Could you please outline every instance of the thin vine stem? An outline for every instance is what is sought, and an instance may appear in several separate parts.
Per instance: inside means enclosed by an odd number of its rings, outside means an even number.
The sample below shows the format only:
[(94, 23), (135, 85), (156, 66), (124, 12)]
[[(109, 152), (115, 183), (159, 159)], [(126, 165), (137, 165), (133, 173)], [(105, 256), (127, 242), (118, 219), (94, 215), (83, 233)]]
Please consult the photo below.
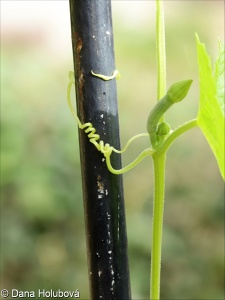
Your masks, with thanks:
[(159, 300), (160, 294), (160, 282), (161, 260), (161, 252), (162, 238), (163, 216), (164, 204), (165, 182), (165, 168), (166, 154), (165, 152), (159, 156), (156, 152), (153, 156), (152, 155), (154, 164), (154, 192), (153, 215), (152, 243), (151, 258), (151, 269), (150, 292), (150, 300)]
[[(150, 291), (150, 300), (159, 300), (160, 294), (160, 282), (161, 260), (162, 231), (163, 223), (163, 219), (165, 184), (165, 168), (166, 152), (162, 151), (160, 156), (156, 151), (152, 156), (154, 164), (154, 187), (153, 210), (153, 217), (152, 240), (151, 260)], [(165, 37), (165, 30), (164, 17), (163, 0), (156, 0), (156, 39), (157, 61), (157, 95), (158, 101), (163, 98), (166, 93), (166, 60)], [(164, 116), (159, 120), (164, 121)]]
[(165, 31), (164, 16), (163, 1), (161, 0), (156, 0), (156, 43), (157, 63), (157, 76), (158, 76), (157, 80), (158, 84), (157, 91), (157, 96), (158, 102), (166, 93), (166, 58), (165, 37)]

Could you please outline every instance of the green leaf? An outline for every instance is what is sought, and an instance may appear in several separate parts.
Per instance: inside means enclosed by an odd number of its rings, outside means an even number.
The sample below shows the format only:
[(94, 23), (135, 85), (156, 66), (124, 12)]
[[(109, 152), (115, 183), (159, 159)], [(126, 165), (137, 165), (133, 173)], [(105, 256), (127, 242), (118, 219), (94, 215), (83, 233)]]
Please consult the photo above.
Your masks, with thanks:
[(224, 99), (223, 85), (222, 78), (224, 78), (224, 68), (222, 71), (222, 67), (224, 63), (224, 57), (222, 58), (224, 51), (220, 49), (219, 57), (216, 63), (216, 67), (215, 76), (214, 76), (211, 65), (211, 60), (205, 48), (204, 44), (200, 42), (199, 37), (196, 35), (197, 48), (198, 56), (199, 76), (200, 80), (200, 102), (198, 114), (198, 123), (210, 146), (217, 160), (220, 171), (223, 178), (225, 177), (224, 172), (224, 124), (225, 120), (223, 111)]
[(224, 87), (224, 80), (225, 80), (224, 76), (225, 70), (224, 66), (225, 52), (224, 46), (220, 40), (219, 41), (219, 56), (216, 62), (215, 77), (215, 78), (217, 85), (217, 95), (219, 104), (222, 110), (223, 114), (225, 114), (225, 110), (224, 112), (225, 106), (225, 101), (224, 92), (225, 94)]

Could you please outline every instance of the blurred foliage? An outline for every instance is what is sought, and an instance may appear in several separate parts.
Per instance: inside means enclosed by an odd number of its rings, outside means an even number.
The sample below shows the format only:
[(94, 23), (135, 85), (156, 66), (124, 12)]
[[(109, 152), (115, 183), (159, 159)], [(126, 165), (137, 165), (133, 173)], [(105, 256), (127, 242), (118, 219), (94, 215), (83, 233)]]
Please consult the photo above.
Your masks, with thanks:
[[(75, 124), (66, 103), (66, 88), (68, 71), (72, 68), (72, 56), (60, 60), (58, 56), (50, 55), (41, 44), (25, 35), (25, 40), (17, 37), (10, 31), (8, 37), (3, 39), (1, 54), (1, 282), (2, 288), (35, 291), (39, 288), (45, 289), (80, 290), (81, 299), (89, 299), (87, 265), (78, 142)], [(199, 129), (194, 129), (178, 139), (168, 154), (166, 180), (166, 193), (162, 261), (161, 299), (224, 299), (224, 196), (223, 183), (213, 155)], [(133, 135), (147, 130), (145, 121), (156, 99), (156, 74), (154, 25), (152, 21), (154, 14), (142, 22), (136, 22), (134, 26), (124, 23), (115, 7), (113, 11), (115, 31), (114, 32), (117, 67), (123, 75), (118, 85), (122, 145)], [(196, 116), (198, 104), (198, 87), (196, 50), (194, 32), (196, 31), (214, 56), (217, 51), (217, 23), (221, 20), (222, 1), (181, 1), (182, 5), (177, 1), (166, 1), (167, 28), (168, 62), (168, 84), (178, 80), (193, 78), (195, 82), (187, 100), (180, 106), (174, 107), (168, 115), (168, 120), (174, 126)], [(146, 161), (124, 176), (131, 282), (133, 299), (148, 299), (149, 283), (153, 173), (150, 158)], [(142, 139), (123, 157), (125, 165), (148, 145), (148, 140)], [(125, 14), (133, 4), (127, 0), (127, 3)], [(115, 1), (114, 6), (119, 6), (119, 1)], [(70, 38), (66, 41), (71, 48)]]

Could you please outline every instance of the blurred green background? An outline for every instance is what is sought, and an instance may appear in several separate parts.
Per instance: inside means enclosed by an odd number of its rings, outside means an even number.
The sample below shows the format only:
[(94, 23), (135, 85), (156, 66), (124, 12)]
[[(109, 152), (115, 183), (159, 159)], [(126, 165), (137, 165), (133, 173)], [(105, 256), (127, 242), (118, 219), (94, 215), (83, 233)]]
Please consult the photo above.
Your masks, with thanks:
[[(39, 289), (70, 290), (80, 289), (81, 299), (89, 299), (86, 250), (77, 128), (66, 103), (66, 91), (69, 70), (73, 68), (68, 1), (1, 1), (1, 288), (35, 291)], [(179, 138), (168, 153), (166, 177), (166, 192), (162, 260), (161, 298), (177, 300), (184, 299), (224, 299), (224, 186), (215, 159), (200, 130), (196, 128)], [(121, 80), (117, 82), (122, 146), (133, 135), (146, 131), (146, 119), (156, 100), (155, 12), (154, 1), (112, 1), (116, 64), (122, 75)], [(218, 36), (224, 40), (224, 1), (165, 1), (167, 53), (167, 78), (168, 86), (175, 81), (190, 78), (195, 79), (189, 94), (181, 105), (174, 106), (168, 114), (167, 120), (174, 126), (197, 116), (199, 89), (195, 39), (194, 32), (198, 33), (215, 62)], [(131, 282), (133, 299), (148, 299), (149, 287), (150, 251), (152, 212), (153, 168), (149, 158), (124, 176)], [(125, 165), (148, 145), (148, 139), (142, 138), (122, 157)]]

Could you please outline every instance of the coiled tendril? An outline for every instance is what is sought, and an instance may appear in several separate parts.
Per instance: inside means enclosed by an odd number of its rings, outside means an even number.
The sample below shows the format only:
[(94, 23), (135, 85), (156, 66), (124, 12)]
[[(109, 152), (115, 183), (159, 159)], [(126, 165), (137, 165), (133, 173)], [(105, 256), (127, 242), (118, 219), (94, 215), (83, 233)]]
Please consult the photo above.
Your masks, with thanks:
[[(89, 140), (97, 149), (99, 151), (103, 154), (106, 159), (106, 163), (109, 170), (111, 172), (115, 174), (121, 174), (131, 169), (135, 166), (145, 157), (152, 154), (152, 150), (153, 149), (149, 148), (145, 150), (131, 163), (127, 166), (121, 169), (117, 170), (112, 167), (110, 159), (110, 155), (114, 152), (120, 154), (126, 151), (129, 146), (131, 142), (140, 137), (146, 136), (150, 136), (146, 133), (139, 134), (135, 136), (128, 140), (127, 144), (125, 146), (122, 150), (118, 150), (101, 140), (100, 141), (100, 136), (96, 133), (96, 129), (93, 127), (92, 123), (89, 122), (82, 124), (76, 113), (72, 104), (71, 97), (70, 97), (72, 85), (75, 84), (74, 75), (74, 74), (71, 70), (69, 73), (69, 81), (67, 89), (67, 100), (68, 104), (73, 116), (75, 119), (77, 123), (79, 128), (85, 131)], [(102, 78), (102, 76), (107, 77), (107, 76), (96, 74), (92, 72), (92, 75)], [(116, 78), (116, 73), (114, 77), (109, 79), (109, 80), (114, 78)]]

